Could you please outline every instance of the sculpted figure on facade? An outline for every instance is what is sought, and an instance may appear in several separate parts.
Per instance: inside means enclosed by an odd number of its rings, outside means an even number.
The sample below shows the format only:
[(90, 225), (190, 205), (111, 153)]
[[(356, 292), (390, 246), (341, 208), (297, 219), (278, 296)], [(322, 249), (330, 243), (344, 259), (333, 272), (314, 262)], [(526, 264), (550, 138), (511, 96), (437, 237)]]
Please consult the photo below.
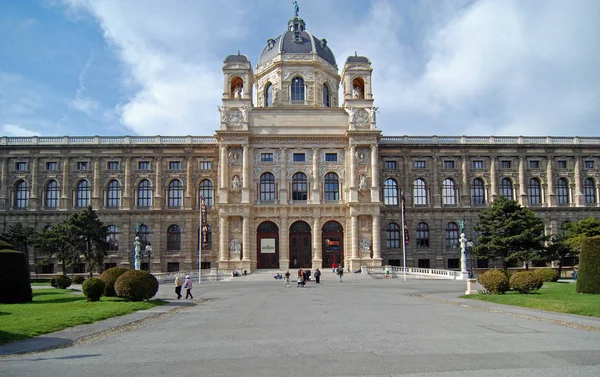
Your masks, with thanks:
[(348, 113), (350, 120), (351, 123), (355, 121), (355, 108), (351, 106), (346, 106), (345, 104), (344, 109), (344, 110)]
[(242, 186), (242, 182), (239, 176), (238, 175), (234, 175), (232, 179), (232, 183), (231, 188), (233, 192), (238, 192), (241, 190)]
[(241, 85), (236, 85), (234, 89), (234, 98), (242, 98), (243, 94), (243, 89)]
[(376, 121), (376, 114), (378, 110), (378, 107), (373, 107), (371, 108), (366, 108), (367, 113), (368, 111), (370, 121), (371, 123), (375, 123)]
[(367, 190), (367, 179), (366, 175), (362, 174), (360, 177), (359, 185), (358, 189), (359, 191), (363, 191)]
[(242, 116), (242, 121), (244, 122), (248, 122), (248, 115), (251, 109), (251, 106), (244, 106), (240, 108), (240, 109)]
[(221, 116), (221, 121), (223, 122), (227, 122), (227, 118), (229, 113), (229, 108), (225, 106), (221, 106), (219, 105), (217, 106)]
[(236, 239), (232, 239), (229, 244), (230, 253), (233, 254), (239, 254), (241, 250), (241, 244), (240, 240)]
[(361, 254), (369, 254), (371, 250), (371, 240), (368, 239), (363, 237), (360, 241), (359, 243), (359, 247), (361, 252)]
[(360, 86), (354, 86), (353, 88), (352, 95), (353, 99), (359, 99), (363, 98), (362, 94), (362, 90)]

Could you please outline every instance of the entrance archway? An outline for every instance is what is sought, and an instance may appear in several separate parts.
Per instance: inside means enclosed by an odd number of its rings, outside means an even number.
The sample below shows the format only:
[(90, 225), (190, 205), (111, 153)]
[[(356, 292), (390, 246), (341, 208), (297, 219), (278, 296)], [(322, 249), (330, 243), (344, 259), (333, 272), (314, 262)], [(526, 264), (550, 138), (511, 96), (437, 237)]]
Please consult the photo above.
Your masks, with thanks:
[(311, 228), (305, 221), (296, 221), (290, 228), (289, 238), (290, 252), (290, 268), (312, 268), (312, 253)]
[(265, 221), (258, 226), (257, 233), (257, 269), (279, 269), (279, 231), (277, 225), (270, 221)]
[(327, 221), (322, 228), (322, 244), (323, 266), (327, 268), (331, 267), (334, 262), (338, 267), (343, 261), (344, 252), (343, 247), (344, 243), (343, 236), (343, 228), (341, 224), (335, 221)]

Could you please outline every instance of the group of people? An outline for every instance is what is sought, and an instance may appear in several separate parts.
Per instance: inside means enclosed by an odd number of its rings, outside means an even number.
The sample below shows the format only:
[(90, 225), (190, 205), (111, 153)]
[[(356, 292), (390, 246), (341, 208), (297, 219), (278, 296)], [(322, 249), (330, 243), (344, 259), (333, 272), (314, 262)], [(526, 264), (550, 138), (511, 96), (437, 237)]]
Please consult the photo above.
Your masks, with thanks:
[(344, 268), (342, 264), (340, 263), (341, 264), (332, 263), (332, 272), (339, 276), (339, 282), (342, 283), (343, 281)]
[[(299, 268), (297, 278), (297, 287), (304, 287), (306, 283), (311, 280), (311, 271), (308, 269), (304, 270)], [(276, 279), (284, 279), (284, 287), (290, 287), (290, 278), (291, 274), (290, 274), (289, 269), (283, 276), (278, 273), (273, 277)], [(313, 276), (314, 276), (316, 284), (320, 284), (321, 271), (317, 268)]]
[(184, 281), (178, 273), (175, 278), (175, 293), (177, 294), (177, 298), (181, 300), (182, 294), (181, 295), (182, 287), (186, 289), (186, 295), (185, 299), (193, 299), (192, 292), (191, 294), (193, 284), (191, 279), (189, 275), (185, 275), (185, 279)]

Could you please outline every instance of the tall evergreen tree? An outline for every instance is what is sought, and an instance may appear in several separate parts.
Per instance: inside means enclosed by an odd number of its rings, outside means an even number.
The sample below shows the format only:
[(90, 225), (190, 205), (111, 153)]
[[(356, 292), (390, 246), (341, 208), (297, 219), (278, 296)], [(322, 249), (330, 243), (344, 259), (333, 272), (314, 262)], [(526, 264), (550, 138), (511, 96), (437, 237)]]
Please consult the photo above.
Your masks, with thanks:
[(98, 218), (97, 214), (92, 208), (92, 206), (89, 206), (81, 212), (73, 215), (66, 222), (75, 228), (82, 241), (83, 246), (81, 252), (87, 264), (87, 269), (91, 277), (96, 267), (101, 266), (107, 253), (108, 247), (108, 243), (106, 240), (108, 234), (108, 230)]
[(32, 236), (32, 245), (45, 257), (38, 263), (46, 263), (52, 258), (56, 259), (61, 264), (63, 275), (66, 275), (67, 268), (79, 261), (79, 255), (82, 244), (76, 229), (65, 222), (62, 222)]
[(8, 231), (2, 234), (0, 238), (1, 239), (11, 244), (13, 249), (25, 253), (28, 261), (29, 255), (29, 246), (31, 243), (30, 238), (35, 232), (34, 228), (29, 226), (25, 226), (19, 222), (9, 227)]
[(478, 239), (478, 244), (474, 249), (475, 256), (479, 259), (487, 258), (491, 259), (502, 258), (505, 270), (510, 261), (535, 261), (543, 259), (544, 242), (549, 238), (544, 235), (544, 223), (534, 212), (527, 208), (523, 207), (515, 201), (509, 200), (503, 196), (499, 196), (493, 203), (491, 207), (478, 211), (478, 225), (474, 228), (482, 234)]
[(576, 222), (572, 222), (567, 225), (567, 233), (568, 239), (566, 243), (578, 252), (581, 247), (581, 242), (583, 238), (596, 236), (600, 235), (600, 221), (594, 217), (590, 217)]

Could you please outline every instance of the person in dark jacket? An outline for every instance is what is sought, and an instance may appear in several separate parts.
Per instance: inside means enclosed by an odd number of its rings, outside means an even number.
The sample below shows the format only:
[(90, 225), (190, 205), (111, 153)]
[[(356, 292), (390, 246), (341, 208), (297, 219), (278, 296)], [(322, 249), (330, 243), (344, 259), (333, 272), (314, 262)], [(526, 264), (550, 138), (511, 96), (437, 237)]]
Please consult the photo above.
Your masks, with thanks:
[(343, 278), (344, 270), (342, 266), (341, 265), (339, 269), (338, 267), (339, 282), (341, 283), (343, 282)]
[(321, 271), (317, 268), (314, 274), (315, 279), (316, 283), (316, 284), (320, 284), (320, 281)]

